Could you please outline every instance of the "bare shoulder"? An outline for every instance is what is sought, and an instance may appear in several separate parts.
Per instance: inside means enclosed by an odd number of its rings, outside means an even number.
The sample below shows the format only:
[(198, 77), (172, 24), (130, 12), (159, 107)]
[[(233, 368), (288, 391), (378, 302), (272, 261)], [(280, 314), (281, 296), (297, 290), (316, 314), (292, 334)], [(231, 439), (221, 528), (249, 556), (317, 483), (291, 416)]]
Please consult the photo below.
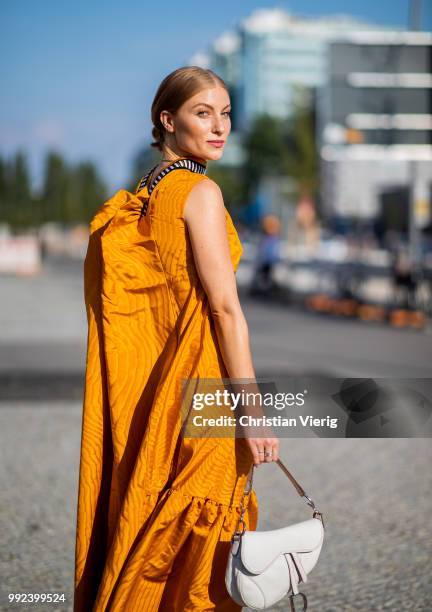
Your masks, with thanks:
[(195, 184), (190, 191), (186, 200), (184, 207), (184, 218), (187, 222), (193, 217), (203, 217), (209, 214), (219, 213), (224, 210), (224, 202), (222, 192), (218, 184), (212, 179), (207, 177)]

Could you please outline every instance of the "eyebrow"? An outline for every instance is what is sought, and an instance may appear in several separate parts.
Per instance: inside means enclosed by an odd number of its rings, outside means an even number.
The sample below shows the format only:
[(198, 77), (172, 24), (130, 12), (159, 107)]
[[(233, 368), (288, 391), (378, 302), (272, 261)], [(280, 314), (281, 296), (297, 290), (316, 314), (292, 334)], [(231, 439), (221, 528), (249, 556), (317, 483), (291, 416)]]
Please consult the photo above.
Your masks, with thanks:
[[(210, 105), (206, 103), (197, 103), (191, 108), (195, 108), (197, 106), (205, 106), (212, 109), (213, 107)], [(224, 107), (224, 108), (228, 108), (226, 107), (231, 106), (231, 102)]]

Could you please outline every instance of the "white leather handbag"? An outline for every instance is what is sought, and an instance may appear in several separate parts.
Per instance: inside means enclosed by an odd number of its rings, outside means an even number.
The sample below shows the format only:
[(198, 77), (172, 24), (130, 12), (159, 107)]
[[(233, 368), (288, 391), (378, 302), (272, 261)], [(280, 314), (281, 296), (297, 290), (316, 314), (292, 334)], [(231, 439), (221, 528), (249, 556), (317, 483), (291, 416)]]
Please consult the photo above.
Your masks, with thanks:
[(240, 505), (240, 515), (232, 541), (225, 576), (225, 583), (229, 594), (236, 603), (254, 610), (263, 610), (273, 605), (289, 594), (290, 610), (295, 612), (294, 596), (302, 597), (303, 611), (307, 610), (307, 599), (305, 594), (299, 592), (298, 583), (307, 581), (307, 576), (316, 564), (322, 547), (325, 527), (322, 513), (318, 511), (314, 503), (290, 473), (279, 458), (276, 462), (290, 479), (299, 494), (313, 510), (313, 518), (274, 530), (262, 531), (247, 530), (244, 517), (247, 507), (243, 502), (247, 496), (247, 503), (252, 489), (254, 465), (252, 465)]

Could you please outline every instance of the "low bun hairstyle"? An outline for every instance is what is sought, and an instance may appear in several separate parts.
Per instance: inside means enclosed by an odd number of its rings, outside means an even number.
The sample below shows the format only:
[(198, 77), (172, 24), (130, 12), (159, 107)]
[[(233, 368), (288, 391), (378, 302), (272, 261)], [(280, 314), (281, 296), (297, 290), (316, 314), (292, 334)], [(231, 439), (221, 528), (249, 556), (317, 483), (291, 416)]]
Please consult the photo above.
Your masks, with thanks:
[(162, 144), (164, 139), (163, 132), (159, 127), (153, 126), (152, 132), (152, 136), (153, 140), (155, 141), (151, 143), (151, 146), (156, 147), (160, 150), (162, 151)]
[(153, 141), (150, 145), (163, 151), (163, 145), (165, 138), (165, 129), (161, 122), (160, 115), (162, 111), (166, 110), (173, 114), (190, 98), (202, 90), (210, 87), (221, 86), (228, 92), (228, 87), (222, 78), (209, 69), (205, 69), (197, 66), (186, 66), (177, 69), (166, 76), (160, 84), (153, 101), (151, 108), (151, 117), (153, 125), (152, 132)]

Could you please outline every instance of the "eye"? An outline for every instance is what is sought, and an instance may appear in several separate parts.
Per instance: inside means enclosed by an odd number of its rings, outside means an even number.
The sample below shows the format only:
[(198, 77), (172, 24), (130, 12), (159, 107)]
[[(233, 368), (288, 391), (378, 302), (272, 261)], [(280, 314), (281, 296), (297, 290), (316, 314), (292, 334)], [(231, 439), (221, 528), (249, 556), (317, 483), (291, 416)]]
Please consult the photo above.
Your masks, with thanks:
[(205, 111), (204, 110), (200, 111), (196, 114), (201, 115), (202, 113), (206, 113), (209, 111)]
[(231, 111), (226, 111), (222, 114), (226, 114), (224, 115), (230, 116)]

